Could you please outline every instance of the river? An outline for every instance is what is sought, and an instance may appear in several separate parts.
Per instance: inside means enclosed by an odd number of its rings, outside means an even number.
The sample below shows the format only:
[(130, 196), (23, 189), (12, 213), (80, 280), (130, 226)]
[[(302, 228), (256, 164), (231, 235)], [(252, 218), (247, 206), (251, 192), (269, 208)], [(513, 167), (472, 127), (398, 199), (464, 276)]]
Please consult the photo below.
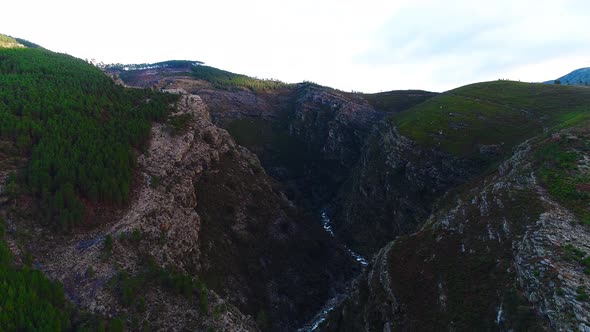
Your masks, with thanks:
[[(312, 320), (303, 327), (297, 330), (297, 332), (314, 332), (319, 326), (319, 325), (325, 321), (329, 313), (337, 307), (346, 298), (346, 294), (337, 294), (337, 295), (329, 299), (322, 307)], [(323, 227), (330, 236), (339, 242), (333, 230), (333, 225), (326, 209), (324, 207), (320, 212), (322, 224)], [(345, 249), (358, 263), (364, 267), (368, 265), (368, 260), (364, 257), (350, 249), (346, 244), (342, 243), (341, 244)]]

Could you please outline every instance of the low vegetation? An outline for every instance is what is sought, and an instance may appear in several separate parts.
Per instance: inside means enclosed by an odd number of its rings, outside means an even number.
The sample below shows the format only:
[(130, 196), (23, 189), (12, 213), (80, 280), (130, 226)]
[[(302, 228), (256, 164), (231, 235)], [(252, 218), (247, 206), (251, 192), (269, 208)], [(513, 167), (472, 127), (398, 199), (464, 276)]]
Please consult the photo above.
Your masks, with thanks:
[(584, 155), (590, 154), (590, 144), (585, 136), (579, 137), (573, 135), (568, 137), (555, 136), (544, 141), (536, 151), (535, 156), (538, 167), (538, 175), (542, 183), (546, 188), (551, 197), (571, 210), (579, 219), (582, 224), (590, 225), (590, 175), (585, 164), (585, 160)]
[(564, 256), (564, 260), (569, 261), (578, 262), (584, 270), (584, 274), (590, 274), (590, 256), (587, 256), (585, 252), (575, 247), (571, 244), (566, 244), (563, 248)]
[(508, 81), (497, 81), (470, 85), (443, 93), (391, 118), (397, 125), (401, 133), (423, 145), (436, 147), (455, 155), (475, 159), (482, 158), (480, 151), (484, 146), (492, 146), (496, 148), (498, 157), (506, 156), (515, 145), (546, 130), (563, 128), (564, 124), (572, 125), (590, 118), (590, 90), (580, 87), (524, 83)]
[(23, 47), (17, 40), (11, 37), (4, 35), (0, 34), (0, 48), (7, 47), (7, 48), (14, 47)]
[(0, 331), (90, 331), (123, 331), (123, 329), (118, 329), (116, 319), (110, 321), (99, 319), (98, 317), (81, 312), (66, 300), (63, 287), (60, 283), (52, 281), (45, 277), (42, 272), (27, 265), (23, 266), (16, 264), (4, 238), (5, 229), (4, 221), (0, 219)]
[(431, 98), (437, 94), (435, 93), (417, 90), (403, 90), (399, 91), (393, 91), (370, 94), (362, 94), (362, 97), (368, 101), (375, 109), (386, 112), (395, 113), (407, 109), (412, 106), (419, 104)]
[(167, 124), (167, 128), (172, 135), (179, 135), (185, 133), (190, 125), (190, 121), (193, 119), (193, 114), (183, 114), (169, 117)]
[(111, 285), (116, 291), (119, 296), (119, 301), (126, 307), (132, 307), (138, 312), (143, 312), (146, 308), (146, 304), (143, 292), (149, 284), (161, 287), (175, 294), (182, 295), (188, 300), (197, 303), (202, 314), (207, 314), (209, 310), (209, 303), (208, 299), (209, 293), (205, 283), (188, 275), (179, 273), (172, 270), (159, 267), (150, 262), (144, 270), (132, 276), (123, 271), (119, 272), (118, 276), (111, 281)]

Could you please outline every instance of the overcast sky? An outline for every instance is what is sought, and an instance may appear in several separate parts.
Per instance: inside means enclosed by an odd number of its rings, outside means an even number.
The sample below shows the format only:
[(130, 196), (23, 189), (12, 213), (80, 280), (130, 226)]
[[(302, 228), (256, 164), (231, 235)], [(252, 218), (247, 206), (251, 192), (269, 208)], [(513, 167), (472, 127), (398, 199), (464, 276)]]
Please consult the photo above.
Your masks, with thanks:
[(521, 1), (517, 0), (470, 0), (422, 1), (368, 0), (351, 2), (344, 0), (275, 0), (155, 1), (103, 0), (94, 2), (57, 0), (47, 1), (14, 0), (3, 3), (0, 18), (0, 32), (32, 41), (52, 50), (108, 63), (139, 63), (178, 59), (200, 60), (211, 66), (262, 78), (274, 78), (289, 82), (310, 81), (348, 91), (378, 92), (387, 90), (416, 88), (437, 91), (443, 91), (473, 82), (503, 78), (526, 81), (541, 81), (555, 78), (581, 67), (590, 67), (590, 0)]

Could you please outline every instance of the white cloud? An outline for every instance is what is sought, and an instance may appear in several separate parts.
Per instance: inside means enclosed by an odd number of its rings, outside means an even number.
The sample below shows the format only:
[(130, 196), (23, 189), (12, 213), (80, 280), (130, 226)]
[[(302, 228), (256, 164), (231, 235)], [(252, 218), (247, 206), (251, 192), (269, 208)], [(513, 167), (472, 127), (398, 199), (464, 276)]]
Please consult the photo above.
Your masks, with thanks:
[(590, 4), (586, 1), (492, 1), (369, 1), (303, 0), (286, 2), (265, 0), (200, 2), (175, 0), (164, 1), (103, 1), (90, 5), (82, 1), (34, 1), (20, 0), (4, 3), (0, 32), (27, 39), (59, 52), (65, 52), (83, 58), (126, 63), (152, 62), (170, 59), (194, 59), (224, 69), (260, 77), (276, 78), (290, 82), (309, 80), (345, 90), (380, 91), (395, 89), (420, 88), (440, 91), (476, 81), (507, 78), (535, 81), (554, 78), (578, 67), (590, 66), (590, 60), (587, 55), (590, 50)]

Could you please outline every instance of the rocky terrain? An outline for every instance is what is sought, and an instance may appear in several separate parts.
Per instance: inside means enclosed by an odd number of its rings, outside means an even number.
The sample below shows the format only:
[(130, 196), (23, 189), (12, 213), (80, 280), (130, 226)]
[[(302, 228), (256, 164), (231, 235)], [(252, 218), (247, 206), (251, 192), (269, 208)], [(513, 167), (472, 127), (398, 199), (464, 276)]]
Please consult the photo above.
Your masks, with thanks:
[(253, 89), (236, 86), (220, 88), (208, 81), (187, 73), (191, 69), (187, 67), (173, 74), (168, 70), (140, 70), (124, 72), (108, 71), (123, 79), (129, 85), (146, 87), (155, 86), (161, 89), (180, 88), (199, 95), (207, 105), (214, 123), (228, 130), (238, 143), (246, 147), (259, 157), (267, 173), (282, 183), (289, 197), (315, 210), (330, 202), (360, 156), (363, 145), (373, 126), (386, 116), (402, 111), (435, 95), (429, 92), (414, 90), (388, 92), (370, 95), (348, 93), (310, 83), (285, 84), (273, 89)]
[(450, 328), (457, 330), (558, 330), (562, 331), (575, 330), (586, 331), (590, 329), (590, 305), (586, 291), (590, 285), (587, 267), (582, 259), (589, 253), (590, 231), (575, 212), (555, 200), (539, 178), (543, 165), (539, 160), (539, 150), (557, 140), (566, 151), (576, 150), (576, 170), (587, 177), (587, 150), (579, 150), (577, 142), (587, 136), (589, 128), (587, 124), (547, 139), (527, 141), (518, 147), (511, 158), (502, 163), (496, 171), (446, 194), (426, 223), (418, 232), (409, 236), (400, 237), (380, 250), (361, 277), (356, 280), (354, 290), (344, 304), (335, 311), (321, 330), (338, 331), (440, 330)]
[(359, 161), (353, 167), (344, 185), (340, 187), (337, 198), (330, 206), (330, 212), (333, 216), (335, 232), (362, 254), (370, 256), (397, 236), (410, 234), (418, 229), (433, 211), (434, 203), (449, 190), (481, 175), (494, 170), (499, 162), (509, 156), (513, 147), (527, 139), (536, 136), (569, 118), (573, 122), (583, 120), (585, 116), (582, 110), (590, 99), (589, 90), (579, 87), (559, 87), (498, 81), (471, 85), (446, 92), (415, 106), (404, 112), (387, 117), (374, 129), (365, 142)]
[[(474, 84), (439, 94), (413, 90), (369, 94), (349, 93), (311, 83), (287, 84), (272, 80), (260, 80), (206, 66), (199, 61), (169, 61), (156, 64), (100, 66), (122, 89), (86, 62), (69, 57), (78, 72), (94, 73), (122, 96), (128, 92), (139, 99), (120, 99), (119, 113), (109, 111), (113, 103), (104, 102), (104, 89), (98, 89), (94, 109), (83, 103), (78, 106), (100, 131), (110, 116), (119, 116), (139, 138), (122, 151), (131, 183), (121, 182), (131, 193), (117, 199), (92, 199), (79, 190), (80, 211), (70, 206), (83, 182), (75, 178), (65, 200), (55, 184), (33, 192), (27, 185), (29, 158), (40, 157), (32, 151), (46, 124), (41, 105), (29, 119), (26, 108), (5, 95), (15, 113), (1, 118), (4, 130), (0, 146), (0, 245), (8, 244), (10, 270), (41, 272), (64, 287), (67, 303), (77, 308), (73, 320), (110, 322), (120, 319), (129, 330), (202, 331), (377, 331), (410, 330), (590, 331), (590, 124), (590, 91), (585, 87), (499, 81)], [(43, 212), (49, 207), (59, 212), (83, 211), (77, 221), (59, 230)], [(53, 162), (38, 182), (55, 175), (55, 167), (69, 164)], [(0, 64), (9, 74), (19, 68), (13, 61)], [(97, 138), (110, 137), (121, 130), (90, 138), (89, 151)], [(72, 106), (87, 96), (68, 95)], [(71, 164), (87, 162), (82, 151)], [(78, 143), (81, 135), (59, 132)], [(153, 90), (179, 95), (162, 102), (157, 97), (173, 97)], [(56, 127), (61, 130), (76, 122), (71, 120)], [(57, 106), (51, 116), (59, 116), (63, 110)], [(51, 67), (35, 69), (43, 76)], [(4, 40), (39, 47), (26, 41)], [(41, 60), (50, 52), (37, 54)]]
[[(586, 226), (579, 225), (580, 218), (552, 198), (534, 173), (540, 170), (535, 150), (543, 143), (539, 140), (518, 144), (561, 122), (559, 113), (547, 113), (550, 108), (563, 106), (559, 112), (574, 114), (569, 123), (582, 121), (577, 110), (587, 98), (577, 90), (545, 89), (543, 100), (532, 101), (537, 87), (499, 82), (463, 88), (442, 95), (401, 113), (403, 109), (387, 108), (384, 103), (386, 95), (376, 100), (368, 96), (347, 94), (306, 83), (285, 87), (279, 92), (259, 93), (242, 89), (217, 91), (209, 88), (206, 100), (214, 106), (218, 123), (226, 127), (233, 136), (261, 156), (262, 166), (287, 189), (288, 195), (299, 201), (304, 197), (325, 206), (333, 222), (328, 230), (367, 257), (376, 254), (369, 266), (355, 282), (350, 296), (330, 314), (319, 330), (436, 330), (450, 326), (460, 331), (472, 328), (510, 330), (583, 327), (586, 323), (584, 298), (586, 283), (581, 262), (587, 251)], [(166, 81), (166, 86), (203, 89), (203, 81), (184, 78)], [(509, 123), (503, 130), (485, 136), (491, 123)], [(568, 261), (547, 258), (563, 258), (564, 250), (577, 257)], [(559, 103), (560, 94), (572, 96), (567, 103)], [(284, 150), (296, 159), (283, 158)], [(561, 234), (558, 238), (549, 237), (550, 233)], [(565, 317), (565, 313), (580, 313)], [(494, 93), (503, 90), (504, 96)]]
[[(349, 277), (354, 265), (346, 252), (321, 236), (325, 233), (319, 223), (312, 224), (313, 218), (298, 211), (266, 174), (257, 157), (234, 142), (227, 132), (211, 123), (206, 107), (199, 96), (184, 93), (168, 123), (154, 124), (149, 148), (138, 158), (139, 169), (137, 187), (128, 206), (101, 216), (105, 209), (98, 208), (89, 218), (103, 218), (106, 222), (98, 227), (68, 235), (55, 234), (30, 222), (34, 217), (29, 210), (15, 209), (8, 214), (11, 247), (18, 253), (30, 253), (36, 265), (49, 276), (62, 282), (71, 301), (88, 311), (108, 317), (130, 315), (153, 328), (163, 330), (183, 330), (187, 328), (254, 331), (259, 328), (286, 330), (301, 323)], [(201, 286), (201, 302), (208, 303), (207, 307), (199, 310), (192, 299), (168, 290), (153, 277), (153, 271), (180, 276), (194, 276)], [(180, 130), (171, 125), (175, 118), (181, 120)], [(140, 309), (135, 306), (135, 300), (142, 303)], [(27, 206), (24, 200), (18, 206)]]

